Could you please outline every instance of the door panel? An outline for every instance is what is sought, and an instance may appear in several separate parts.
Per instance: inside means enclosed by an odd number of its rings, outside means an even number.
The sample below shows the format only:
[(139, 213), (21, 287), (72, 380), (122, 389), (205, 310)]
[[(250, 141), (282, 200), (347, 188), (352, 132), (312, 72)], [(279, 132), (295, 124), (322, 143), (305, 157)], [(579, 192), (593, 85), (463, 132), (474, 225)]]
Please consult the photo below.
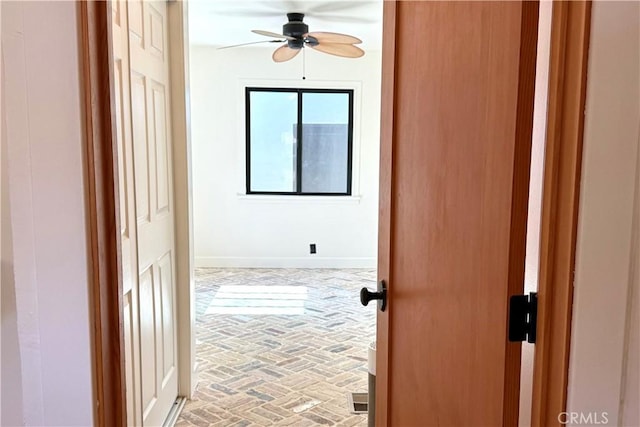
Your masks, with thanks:
[(377, 424), (390, 426), (467, 425), (517, 425), (520, 345), (507, 342), (507, 308), (509, 295), (522, 291), (535, 58), (537, 3), (524, 6), (519, 2), (385, 2), (385, 38), (395, 32), (395, 43), (385, 42), (383, 56), (383, 96), (379, 276), (389, 283), (389, 310), (379, 314), (379, 384)]
[(130, 34), (129, 39), (130, 44), (137, 44), (141, 46), (143, 45), (144, 36), (143, 29), (143, 3), (140, 1), (129, 1), (128, 4), (128, 26)]
[(120, 170), (121, 205), (125, 207), (122, 230), (124, 275), (126, 304), (125, 327), (128, 423), (136, 425), (161, 426), (177, 398), (178, 384), (176, 337), (176, 305), (172, 162), (169, 120), (170, 100), (166, 88), (169, 82), (169, 68), (167, 50), (167, 11), (165, 2), (113, 1), (113, 31), (116, 97), (116, 122), (118, 138), (118, 159)]
[(159, 270), (161, 313), (161, 319), (160, 326), (162, 329), (162, 342), (163, 346), (162, 353), (162, 379), (165, 383), (175, 367), (175, 357), (173, 337), (175, 336), (174, 328), (173, 285), (173, 277), (172, 260), (169, 252), (158, 261)]
[(127, 394), (127, 424), (131, 426), (134, 425), (139, 425), (139, 418), (137, 415), (140, 411), (140, 407), (137, 397), (139, 395), (137, 387), (138, 386), (137, 375), (135, 375), (133, 360), (139, 360), (138, 356), (137, 335), (136, 328), (133, 326), (137, 324), (134, 318), (134, 306), (132, 303), (132, 292), (127, 292), (123, 300), (124, 322), (124, 337), (125, 359), (125, 371)]
[(150, 11), (150, 53), (160, 58), (163, 58), (164, 48), (164, 32), (166, 20), (167, 19), (163, 19), (159, 12), (152, 8)]
[(155, 175), (156, 181), (156, 215), (169, 211), (169, 180), (168, 151), (166, 129), (167, 118), (165, 112), (165, 102), (164, 87), (158, 84), (154, 84), (152, 89), (153, 109), (153, 119), (155, 139), (155, 156), (156, 162), (155, 167), (156, 171)]
[[(134, 147), (135, 153), (135, 195), (137, 218), (138, 223), (150, 222), (149, 194), (151, 193), (149, 178), (149, 159), (147, 146), (138, 142)], [(131, 72), (131, 94), (132, 122), (133, 137), (134, 141), (147, 141), (146, 114), (146, 86), (144, 76), (134, 72)]]
[(153, 407), (157, 398), (156, 392), (157, 388), (156, 379), (156, 340), (154, 312), (155, 312), (154, 295), (154, 286), (153, 269), (149, 268), (140, 275), (139, 282), (139, 290), (140, 302), (145, 301), (139, 306), (140, 328), (140, 353), (142, 362), (142, 395), (143, 413), (147, 414)]
[(127, 159), (125, 158), (124, 133), (122, 122), (124, 92), (122, 80), (122, 59), (118, 58), (114, 60), (114, 81), (116, 98), (115, 101), (115, 110), (116, 116), (120, 118), (116, 122), (117, 154), (120, 167), (118, 171), (119, 195), (121, 236), (126, 239), (129, 239), (128, 192), (125, 183), (128, 177), (127, 164)]

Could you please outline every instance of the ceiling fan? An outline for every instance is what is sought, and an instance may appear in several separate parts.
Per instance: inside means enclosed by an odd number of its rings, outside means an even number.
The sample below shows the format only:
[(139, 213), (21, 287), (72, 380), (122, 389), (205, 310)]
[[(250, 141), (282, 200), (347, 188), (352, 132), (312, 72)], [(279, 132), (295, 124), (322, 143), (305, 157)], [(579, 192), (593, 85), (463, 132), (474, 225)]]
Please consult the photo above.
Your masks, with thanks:
[(365, 52), (360, 48), (354, 45), (362, 42), (359, 38), (349, 35), (330, 32), (309, 32), (309, 28), (307, 24), (303, 22), (304, 17), (304, 13), (287, 13), (288, 22), (283, 25), (282, 34), (268, 31), (258, 30), (252, 30), (252, 32), (264, 36), (277, 38), (274, 40), (246, 43), (220, 48), (222, 49), (260, 43), (285, 43), (273, 52), (272, 59), (276, 62), (283, 62), (293, 59), (304, 47), (310, 47), (316, 50), (333, 55), (350, 58), (357, 58), (363, 56)]

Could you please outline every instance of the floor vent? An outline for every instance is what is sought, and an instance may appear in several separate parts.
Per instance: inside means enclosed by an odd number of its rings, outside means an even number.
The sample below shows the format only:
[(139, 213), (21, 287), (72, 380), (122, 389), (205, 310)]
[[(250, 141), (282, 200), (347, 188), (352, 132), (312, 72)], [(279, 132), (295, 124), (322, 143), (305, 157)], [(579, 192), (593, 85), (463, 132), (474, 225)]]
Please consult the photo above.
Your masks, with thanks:
[(348, 406), (350, 413), (357, 414), (366, 414), (368, 411), (368, 393), (356, 392), (351, 392), (347, 394)]

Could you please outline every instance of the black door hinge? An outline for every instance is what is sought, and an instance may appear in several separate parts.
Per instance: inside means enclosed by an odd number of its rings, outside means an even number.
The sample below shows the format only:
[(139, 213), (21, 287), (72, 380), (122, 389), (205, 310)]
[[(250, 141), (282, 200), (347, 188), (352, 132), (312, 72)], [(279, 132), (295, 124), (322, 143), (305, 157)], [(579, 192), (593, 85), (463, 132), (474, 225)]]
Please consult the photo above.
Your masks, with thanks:
[(536, 343), (537, 321), (537, 306), (538, 298), (536, 292), (532, 292), (528, 295), (515, 295), (510, 298), (509, 313), (509, 341), (514, 342), (526, 341), (532, 343)]

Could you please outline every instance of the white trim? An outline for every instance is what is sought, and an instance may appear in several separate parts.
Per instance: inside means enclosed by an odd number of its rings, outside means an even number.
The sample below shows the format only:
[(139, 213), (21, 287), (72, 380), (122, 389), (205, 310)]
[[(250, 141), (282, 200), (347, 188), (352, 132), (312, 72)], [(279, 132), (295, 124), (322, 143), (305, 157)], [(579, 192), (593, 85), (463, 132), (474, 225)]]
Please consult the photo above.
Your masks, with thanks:
[(357, 204), (361, 203), (362, 196), (311, 196), (289, 195), (260, 195), (252, 194), (248, 195), (244, 194), (238, 194), (237, 198), (244, 202), (253, 202), (262, 204), (267, 203), (277, 204), (284, 203), (305, 203), (311, 201), (315, 202), (318, 204), (341, 204), (346, 203)]
[(196, 365), (195, 330), (195, 296), (193, 272), (194, 268), (192, 186), (192, 163), (190, 129), (189, 68), (188, 18), (187, 1), (170, 1), (167, 6), (170, 52), (170, 66), (173, 158), (176, 266), (176, 283), (178, 376), (178, 395), (190, 399), (194, 396), (198, 380)]
[(196, 257), (195, 264), (196, 268), (376, 268), (377, 262), (376, 257), (319, 257), (312, 255), (305, 257)]

